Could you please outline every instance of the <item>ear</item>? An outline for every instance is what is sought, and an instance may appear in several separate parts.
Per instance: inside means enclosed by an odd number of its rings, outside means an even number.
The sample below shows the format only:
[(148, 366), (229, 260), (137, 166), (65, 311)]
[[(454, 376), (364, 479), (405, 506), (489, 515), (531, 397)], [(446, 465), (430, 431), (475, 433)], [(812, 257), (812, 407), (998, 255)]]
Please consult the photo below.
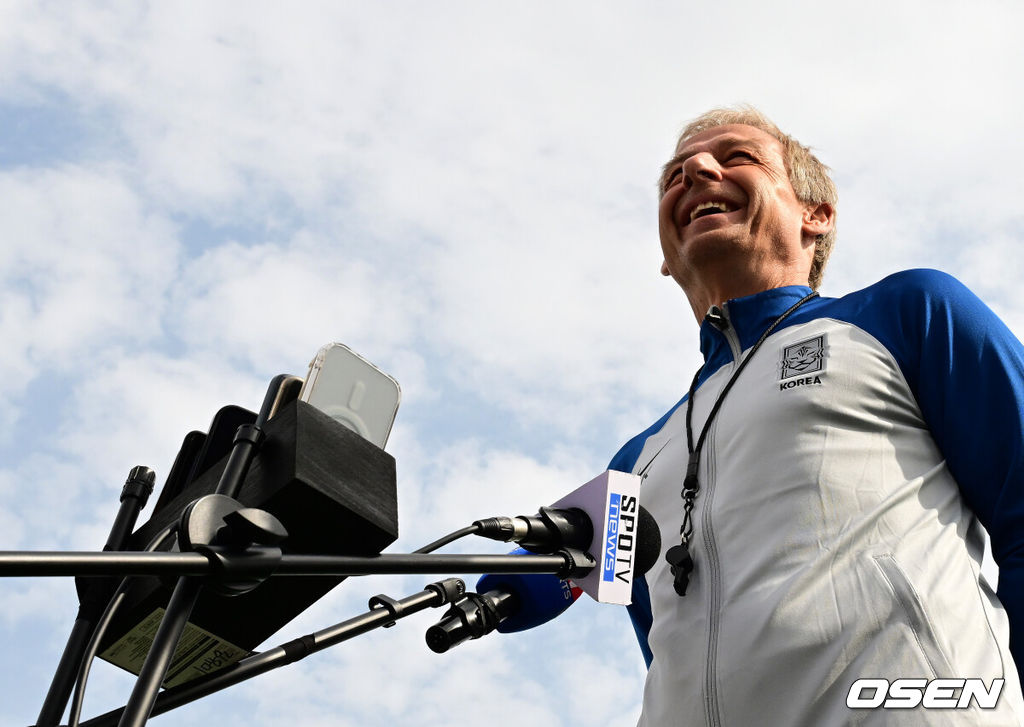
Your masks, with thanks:
[(661, 274), (667, 277), (671, 275), (671, 273), (668, 267), (667, 262), (663, 260), (661, 267)]
[(835, 220), (835, 209), (828, 203), (824, 202), (814, 206), (807, 206), (804, 211), (802, 221), (802, 230), (804, 235), (813, 239), (826, 234), (833, 229)]

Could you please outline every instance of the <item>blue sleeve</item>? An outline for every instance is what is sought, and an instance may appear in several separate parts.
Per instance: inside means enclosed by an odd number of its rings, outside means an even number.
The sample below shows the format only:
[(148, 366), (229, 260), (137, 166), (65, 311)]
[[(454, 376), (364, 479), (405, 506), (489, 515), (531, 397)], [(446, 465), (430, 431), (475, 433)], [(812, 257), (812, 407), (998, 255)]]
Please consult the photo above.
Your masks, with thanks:
[(990, 534), (994, 559), (999, 567), (998, 595), (1006, 611), (1010, 622), (1010, 648), (1020, 672), (1024, 666), (1024, 348), (1004, 323), (979, 299), (957, 280), (938, 271), (916, 270), (892, 276), (878, 285), (888, 289), (887, 321), (878, 321), (876, 335), (895, 355), (936, 442), (967, 503)]
[[(653, 621), (649, 590), (645, 577), (641, 576), (634, 580), (631, 597), (632, 604), (626, 607), (645, 662), (649, 669), (653, 658), (648, 638)], [(677, 408), (685, 402), (686, 396), (682, 399), (649, 428), (627, 442), (612, 459), (607, 469), (629, 473), (633, 470), (649, 436), (661, 429)], [(643, 495), (641, 490), (641, 504), (643, 501)]]
[(648, 638), (653, 621), (649, 590), (645, 575), (634, 580), (631, 598), (632, 602), (627, 608), (643, 657), (648, 668), (652, 664), (653, 657)]
[[(516, 598), (517, 606), (512, 614), (499, 624), (496, 630), (500, 633), (511, 633), (534, 628), (557, 617), (577, 600), (582, 592), (565, 581), (552, 574), (485, 574), (477, 581), (476, 592), (484, 593), (491, 590), (500, 590), (511, 594)], [(526, 550), (520, 548), (512, 551), (512, 554), (529, 554)]]

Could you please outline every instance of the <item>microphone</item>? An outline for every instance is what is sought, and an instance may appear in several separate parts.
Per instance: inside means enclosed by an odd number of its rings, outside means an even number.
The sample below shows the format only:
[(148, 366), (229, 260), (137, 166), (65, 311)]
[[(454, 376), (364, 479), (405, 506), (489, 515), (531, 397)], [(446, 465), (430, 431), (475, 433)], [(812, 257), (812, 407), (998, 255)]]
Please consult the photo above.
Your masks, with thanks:
[(525, 550), (536, 553), (551, 553), (565, 548), (588, 549), (593, 541), (593, 524), (586, 512), (579, 508), (564, 509), (540, 507), (537, 516), (495, 517), (474, 521), (473, 525), (478, 528), (475, 534), (483, 537), (506, 542), (515, 541)]
[(485, 537), (506, 541), (515, 540), (524, 548), (532, 552), (548, 553), (567, 548), (583, 549), (595, 556), (600, 565), (576, 581), (582, 590), (599, 602), (626, 605), (630, 604), (637, 540), (640, 476), (609, 469), (548, 507), (542, 507), (537, 515), (531, 516), (489, 518), (473, 523)]
[(469, 639), (476, 639), (491, 632), (503, 621), (518, 609), (518, 600), (514, 594), (498, 590), (494, 590), (483, 594), (468, 593), (450, 608), (438, 623), (428, 629), (426, 633), (426, 642), (429, 648), (436, 653), (443, 653), (455, 646)]
[[(477, 583), (478, 593), (467, 593), (463, 599), (452, 606), (442, 619), (427, 631), (426, 640), (430, 649), (441, 654), (468, 639), (476, 639), (495, 630), (501, 633), (511, 633), (529, 629), (551, 620), (567, 609), (585, 591), (570, 580), (561, 580), (550, 574), (490, 574), (482, 577)], [(660, 531), (655, 520), (642, 505), (638, 510), (635, 540), (637, 544), (633, 571), (634, 575), (644, 575), (659, 559), (661, 548)], [(523, 548), (516, 553), (528, 553)]]

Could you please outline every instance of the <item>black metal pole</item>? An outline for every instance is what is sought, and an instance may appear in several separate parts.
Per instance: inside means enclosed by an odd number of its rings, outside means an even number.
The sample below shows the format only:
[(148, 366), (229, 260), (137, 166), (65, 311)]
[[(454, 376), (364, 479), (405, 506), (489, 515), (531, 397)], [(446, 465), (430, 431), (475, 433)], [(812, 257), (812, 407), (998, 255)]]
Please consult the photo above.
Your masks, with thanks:
[[(456, 579), (449, 579), (443, 583), (433, 584), (418, 594), (393, 602), (391, 608), (384, 607), (383, 603), (360, 615), (258, 654), (252, 655), (198, 683), (185, 684), (166, 690), (159, 695), (150, 716), (159, 715), (272, 670), (298, 661), (312, 654), (382, 626), (393, 625), (397, 620), (429, 608), (445, 605), (464, 592), (464, 584)], [(119, 708), (81, 723), (81, 727), (112, 727), (125, 708)], [(456, 590), (443, 585), (456, 580), (460, 587)]]
[[(97, 584), (80, 584), (79, 596), (81, 604), (72, 629), (37, 719), (37, 727), (56, 727), (60, 722), (75, 682), (82, 658), (98, 619), (106, 604), (102, 597), (96, 596), (102, 587)], [(105, 552), (122, 550), (134, 527), (139, 513), (145, 505), (153, 490), (156, 474), (146, 466), (135, 466), (130, 472), (120, 495), (120, 506), (104, 547)]]
[(215, 493), (233, 498), (237, 496), (253, 459), (261, 446), (264, 436), (263, 428), (273, 410), (282, 386), (292, 377), (281, 373), (272, 379), (256, 419), (252, 425), (242, 425), (237, 432), (224, 469), (221, 474)]
[[(215, 565), (202, 553), (90, 552), (56, 552), (10, 551), (0, 552), (0, 577), (103, 575), (153, 575), (188, 576), (223, 575), (229, 578), (257, 574), (265, 569), (266, 559), (260, 557), (258, 548), (252, 548), (250, 553), (224, 567), (222, 560)], [(342, 576), (400, 574), (491, 573), (562, 573), (569, 565), (570, 558), (564, 554), (541, 555), (479, 554), (472, 555), (450, 554), (383, 554), (370, 557), (319, 555), (283, 555), (272, 577), (333, 575)]]
[(70, 552), (20, 551), (16, 552), (0, 552), (0, 577), (48, 576), (151, 575), (203, 575), (210, 572), (210, 560), (199, 553), (91, 552)]
[(120, 506), (103, 551), (116, 551), (123, 550), (136, 523), (139, 513), (145, 506), (154, 488), (156, 475), (152, 469), (144, 466), (136, 466), (131, 470), (120, 495)]
[(173, 655), (201, 589), (201, 580), (193, 578), (180, 578), (172, 594), (165, 613), (119, 723), (119, 727), (143, 727), (150, 716), (160, 688), (170, 665)]
[(36, 722), (37, 727), (56, 727), (60, 722), (75, 683), (82, 656), (95, 629), (95, 619), (79, 617), (76, 619)]

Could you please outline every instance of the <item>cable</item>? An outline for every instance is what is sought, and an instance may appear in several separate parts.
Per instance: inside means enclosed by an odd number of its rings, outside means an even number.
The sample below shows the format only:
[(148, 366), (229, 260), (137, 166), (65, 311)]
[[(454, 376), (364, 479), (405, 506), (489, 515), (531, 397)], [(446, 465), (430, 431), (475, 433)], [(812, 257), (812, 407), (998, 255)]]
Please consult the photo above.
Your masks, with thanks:
[[(129, 583), (134, 576), (128, 576), (123, 579), (112, 596), (98, 622), (82, 658), (69, 714), (68, 727), (79, 727), (81, 709), (84, 699), (84, 695), (91, 666), (103, 637), (118, 608), (125, 597)], [(159, 532), (146, 547), (144, 552), (152, 552), (159, 549), (174, 532), (178, 523), (172, 523)]]
[(478, 533), (480, 529), (480, 525), (472, 525), (453, 532), (413, 552), (417, 554), (423, 554), (430, 553), (439, 548), (465, 536)]

